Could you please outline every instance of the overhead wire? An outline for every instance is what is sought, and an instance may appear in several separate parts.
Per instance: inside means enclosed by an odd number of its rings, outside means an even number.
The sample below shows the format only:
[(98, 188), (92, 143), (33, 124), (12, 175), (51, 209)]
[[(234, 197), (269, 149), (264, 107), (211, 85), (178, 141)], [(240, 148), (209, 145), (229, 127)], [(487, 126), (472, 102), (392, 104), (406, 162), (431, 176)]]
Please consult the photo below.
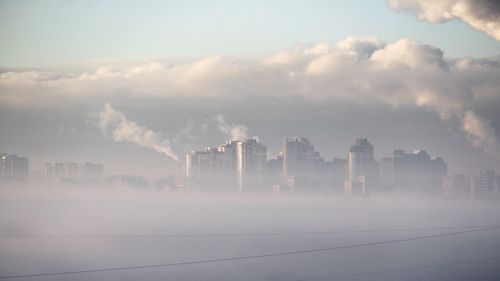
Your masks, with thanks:
[(277, 232), (231, 233), (201, 233), (157, 234), (106, 234), (66, 235), (35, 234), (19, 235), (0, 235), (0, 239), (7, 239), (12, 238), (27, 239), (31, 238), (36, 239), (82, 239), (105, 238), (113, 239), (132, 238), (173, 238), (220, 237), (243, 237), (278, 236), (294, 236), (317, 235), (342, 234), (359, 233), (397, 232), (424, 231), (446, 230), (457, 229), (469, 229), (495, 227), (497, 225), (476, 225), (472, 226), (446, 226), (428, 227), (406, 228), (392, 228), (345, 230), (317, 231), (293, 232)]
[(418, 236), (396, 239), (380, 241), (352, 244), (330, 247), (311, 249), (290, 251), (278, 252), (263, 254), (218, 258), (206, 259), (168, 263), (144, 265), (133, 266), (113, 267), (81, 270), (65, 271), (40, 273), (24, 274), (8, 275), (0, 276), (0, 279), (14, 279), (35, 277), (50, 276), (65, 275), (119, 271), (168, 267), (177, 266), (199, 264), (220, 262), (267, 258), (280, 256), (284, 256), (331, 251), (355, 248), (406, 242), (452, 236), (491, 230), (499, 229), (500, 226), (492, 226), (490, 227), (460, 231)]
[(362, 276), (380, 274), (414, 271), (428, 269), (444, 267), (474, 263), (487, 262), (489, 261), (500, 260), (500, 256), (494, 256), (492, 257), (482, 258), (478, 259), (464, 260), (445, 263), (426, 265), (410, 267), (399, 268), (382, 270), (361, 272), (357, 272), (344, 274), (331, 275), (327, 276), (317, 277), (302, 279), (292, 280), (295, 281), (308, 281), (327, 280), (343, 278)]

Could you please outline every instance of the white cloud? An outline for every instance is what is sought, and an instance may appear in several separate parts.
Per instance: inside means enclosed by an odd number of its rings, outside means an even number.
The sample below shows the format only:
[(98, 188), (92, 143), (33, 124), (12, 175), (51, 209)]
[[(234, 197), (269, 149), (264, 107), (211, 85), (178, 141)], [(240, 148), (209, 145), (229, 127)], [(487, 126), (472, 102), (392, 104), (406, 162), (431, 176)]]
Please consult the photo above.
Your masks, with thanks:
[(422, 0), (387, 0), (389, 7), (395, 10), (400, 11), (409, 12), (413, 14), (420, 20), (432, 23), (440, 23), (455, 19), (460, 19), (477, 29), (486, 33), (497, 40), (500, 40), (500, 2), (496, 0), (438, 0), (434, 1)]
[(428, 45), (424, 45), (410, 39), (402, 39), (394, 43), (389, 44), (383, 48), (380, 48), (374, 51), (371, 57), (372, 61), (381, 65), (386, 68), (392, 68), (400, 66), (406, 66), (411, 68), (426, 67), (441, 67), (445, 65), (443, 58), (443, 53), (440, 49)]
[[(462, 122), (465, 112), (472, 109), (475, 104), (500, 98), (500, 58), (476, 59), (472, 58), (446, 59), (440, 49), (408, 39), (385, 43), (374, 37), (362, 38), (349, 37), (335, 45), (321, 44), (309, 46), (296, 46), (290, 49), (282, 50), (269, 57), (250, 59), (231, 58), (219, 56), (175, 63), (150, 62), (132, 67), (121, 67), (105, 66), (87, 74), (64, 74), (38, 71), (8, 72), (0, 74), (0, 102), (12, 106), (37, 106), (55, 104), (66, 107), (67, 101), (94, 100), (102, 105), (102, 97), (155, 98), (187, 97), (202, 99), (206, 102), (218, 102), (222, 100), (245, 99), (264, 96), (279, 99), (295, 97), (324, 101), (339, 101), (360, 104), (383, 104), (395, 107), (419, 107), (436, 113), (444, 120), (454, 120)], [(242, 124), (232, 135), (230, 125), (226, 124), (222, 131), (232, 138), (241, 138), (246, 135), (246, 128)], [(117, 137), (122, 140), (128, 135), (125, 129)], [(108, 118), (124, 119), (117, 113)], [(104, 116), (103, 122), (113, 122)]]

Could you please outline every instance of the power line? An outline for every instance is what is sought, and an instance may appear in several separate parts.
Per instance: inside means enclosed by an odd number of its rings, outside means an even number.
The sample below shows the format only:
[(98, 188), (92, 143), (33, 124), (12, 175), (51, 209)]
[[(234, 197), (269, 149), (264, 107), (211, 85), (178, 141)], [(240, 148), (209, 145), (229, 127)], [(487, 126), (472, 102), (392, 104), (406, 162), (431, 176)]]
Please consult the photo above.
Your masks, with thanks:
[(330, 251), (354, 248), (405, 242), (428, 239), (451, 236), (477, 232), (491, 230), (500, 228), (500, 226), (491, 227), (469, 230), (429, 235), (381, 241), (346, 245), (333, 247), (312, 249), (293, 251), (279, 252), (266, 254), (242, 256), (231, 257), (210, 259), (158, 264), (134, 266), (94, 269), (56, 272), (13, 275), (7, 276), (0, 276), (0, 279), (8, 279), (23, 278), (47, 276), (65, 275), (91, 273), (143, 269), (175, 266), (188, 265), (219, 262), (243, 260), (283, 256)]
[(10, 239), (8, 238), (25, 239), (31, 238), (50, 239), (52, 238), (57, 239), (79, 239), (108, 238), (112, 239), (129, 238), (176, 238), (217, 237), (230, 237), (275, 236), (292, 236), (315, 235), (341, 234), (358, 233), (396, 232), (423, 231), (441, 230), (462, 229), (469, 229), (494, 227), (497, 225), (476, 225), (474, 226), (450, 226), (430, 227), (408, 228), (397, 228), (375, 229), (349, 230), (323, 231), (295, 232), (284, 232), (250, 233), (217, 233), (195, 234), (147, 234), (125, 235), (114, 234), (106, 235), (0, 235), (0, 239)]
[(500, 255), (495, 257), (491, 257), (479, 259), (467, 260), (445, 263), (429, 265), (411, 267), (392, 269), (373, 271), (354, 273), (333, 275), (320, 277), (311, 278), (295, 280), (293, 281), (308, 281), (325, 280), (343, 278), (361, 276), (377, 274), (391, 273), (400, 272), (414, 271), (418, 270), (436, 268), (456, 265), (483, 262), (496, 260), (500, 260)]

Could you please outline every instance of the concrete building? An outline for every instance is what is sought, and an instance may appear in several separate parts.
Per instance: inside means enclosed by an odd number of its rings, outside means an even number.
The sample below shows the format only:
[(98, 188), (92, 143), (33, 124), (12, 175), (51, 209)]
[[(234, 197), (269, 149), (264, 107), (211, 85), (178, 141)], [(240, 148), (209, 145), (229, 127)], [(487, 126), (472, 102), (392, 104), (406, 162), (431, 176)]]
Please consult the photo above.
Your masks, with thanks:
[(241, 191), (255, 189), (261, 187), (265, 184), (265, 176), (267, 165), (267, 148), (259, 142), (257, 138), (251, 138), (244, 141), (229, 141), (217, 148), (208, 148), (203, 151), (193, 151), (186, 155), (186, 178), (192, 187), (196, 185), (207, 188), (210, 190), (237, 190)]
[(80, 178), (80, 177), (82, 173), (80, 164), (72, 162), (66, 162), (68, 163), (63, 163), (64, 167), (65, 175), (67, 178), (73, 178), (75, 179)]
[(469, 177), (465, 175), (461, 174), (456, 174), (458, 175), (449, 176), (445, 178), (444, 189), (446, 195), (459, 198), (468, 198), (472, 197), (473, 193), (471, 186), (471, 181)]
[(7, 158), (8, 154), (3, 152), (0, 152), (0, 178), (4, 178), (8, 176), (10, 174), (8, 173)]
[(336, 158), (331, 162), (332, 184), (332, 191), (336, 193), (343, 193), (344, 191), (344, 183), (348, 177), (348, 163), (347, 159), (341, 158)]
[(0, 178), (5, 181), (25, 181), (29, 180), (29, 161), (27, 157), (20, 157), (14, 154), (11, 154), (0, 152)]
[(192, 151), (186, 155), (186, 177), (195, 183), (213, 188), (222, 180), (221, 177), (224, 176), (224, 152), (215, 147), (208, 147), (202, 151)]
[(86, 180), (99, 180), (103, 178), (104, 174), (104, 169), (103, 165), (99, 164), (89, 163), (91, 162), (87, 162), (80, 166), (82, 167), (81, 168), (80, 177)]
[(484, 170), (480, 172), (479, 176), (475, 178), (473, 193), (475, 198), (486, 199), (490, 199), (495, 197), (497, 190), (496, 175), (494, 171), (490, 170)]
[(293, 138), (285, 138), (283, 146), (283, 163), (282, 182), (290, 191), (314, 193), (321, 192), (331, 192), (333, 179), (332, 178), (333, 174), (332, 169), (332, 162), (323, 160), (319, 152), (315, 151), (314, 145), (305, 137), (295, 137)]
[(55, 163), (47, 162), (45, 165), (45, 178), (48, 183), (56, 184), (65, 183), (81, 184), (86, 183), (94, 183), (103, 179), (104, 175), (104, 170), (103, 165), (88, 162), (84, 163), (68, 162), (59, 162)]
[(295, 137), (293, 138), (284, 140), (283, 153), (283, 182), (288, 185), (295, 185), (297, 181), (312, 181), (314, 176), (315, 161), (317, 154), (314, 149), (314, 147), (306, 137)]
[(266, 189), (265, 175), (267, 167), (267, 147), (259, 142), (258, 138), (250, 138), (241, 143), (241, 149), (237, 149), (238, 153), (237, 159), (242, 162), (237, 166), (241, 167), (241, 174), (237, 176), (242, 177), (238, 182), (239, 184), (238, 189), (241, 191), (245, 190), (249, 191)]
[(281, 185), (283, 177), (283, 152), (272, 155), (267, 162), (267, 170), (268, 178), (272, 185), (279, 186)]
[(407, 153), (402, 150), (395, 150), (392, 157), (387, 157), (382, 159), (380, 167), (380, 178), (383, 185), (391, 186), (396, 190), (414, 192), (437, 192), (442, 190), (443, 186), (443, 181), (447, 174), (447, 165), (442, 158), (431, 158), (426, 151), (418, 150), (411, 153)]
[(380, 160), (380, 182), (381, 186), (388, 188), (392, 188), (394, 183), (394, 164), (393, 159), (395, 158), (389, 157), (385, 157)]
[(345, 184), (345, 193), (350, 194), (367, 194), (372, 189), (376, 188), (379, 182), (378, 169), (378, 165), (374, 158), (374, 148), (372, 144), (370, 144), (366, 138), (358, 138), (355, 143), (349, 150), (347, 159), (348, 169), (348, 178)]

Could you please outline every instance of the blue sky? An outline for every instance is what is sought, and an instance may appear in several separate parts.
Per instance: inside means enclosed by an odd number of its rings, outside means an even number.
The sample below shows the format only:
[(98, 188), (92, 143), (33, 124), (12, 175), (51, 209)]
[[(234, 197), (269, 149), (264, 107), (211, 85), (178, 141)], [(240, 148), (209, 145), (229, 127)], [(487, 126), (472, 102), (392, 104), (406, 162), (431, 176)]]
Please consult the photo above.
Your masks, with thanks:
[(315, 43), (320, 42), (335, 43), (348, 36), (377, 36), (385, 41), (393, 41), (403, 37), (407, 37), (441, 48), (447, 57), (461, 57), (466, 56), (485, 57), (499, 54), (500, 42), (458, 20), (436, 25), (417, 21), (414, 17), (389, 9), (383, 0), (360, 1), (137, 1), (55, 1), (0, 1), (0, 67), (46, 67), (97, 60), (110, 60), (158, 58), (198, 57), (220, 54), (234, 56), (252, 56), (266, 54), (301, 43)]

